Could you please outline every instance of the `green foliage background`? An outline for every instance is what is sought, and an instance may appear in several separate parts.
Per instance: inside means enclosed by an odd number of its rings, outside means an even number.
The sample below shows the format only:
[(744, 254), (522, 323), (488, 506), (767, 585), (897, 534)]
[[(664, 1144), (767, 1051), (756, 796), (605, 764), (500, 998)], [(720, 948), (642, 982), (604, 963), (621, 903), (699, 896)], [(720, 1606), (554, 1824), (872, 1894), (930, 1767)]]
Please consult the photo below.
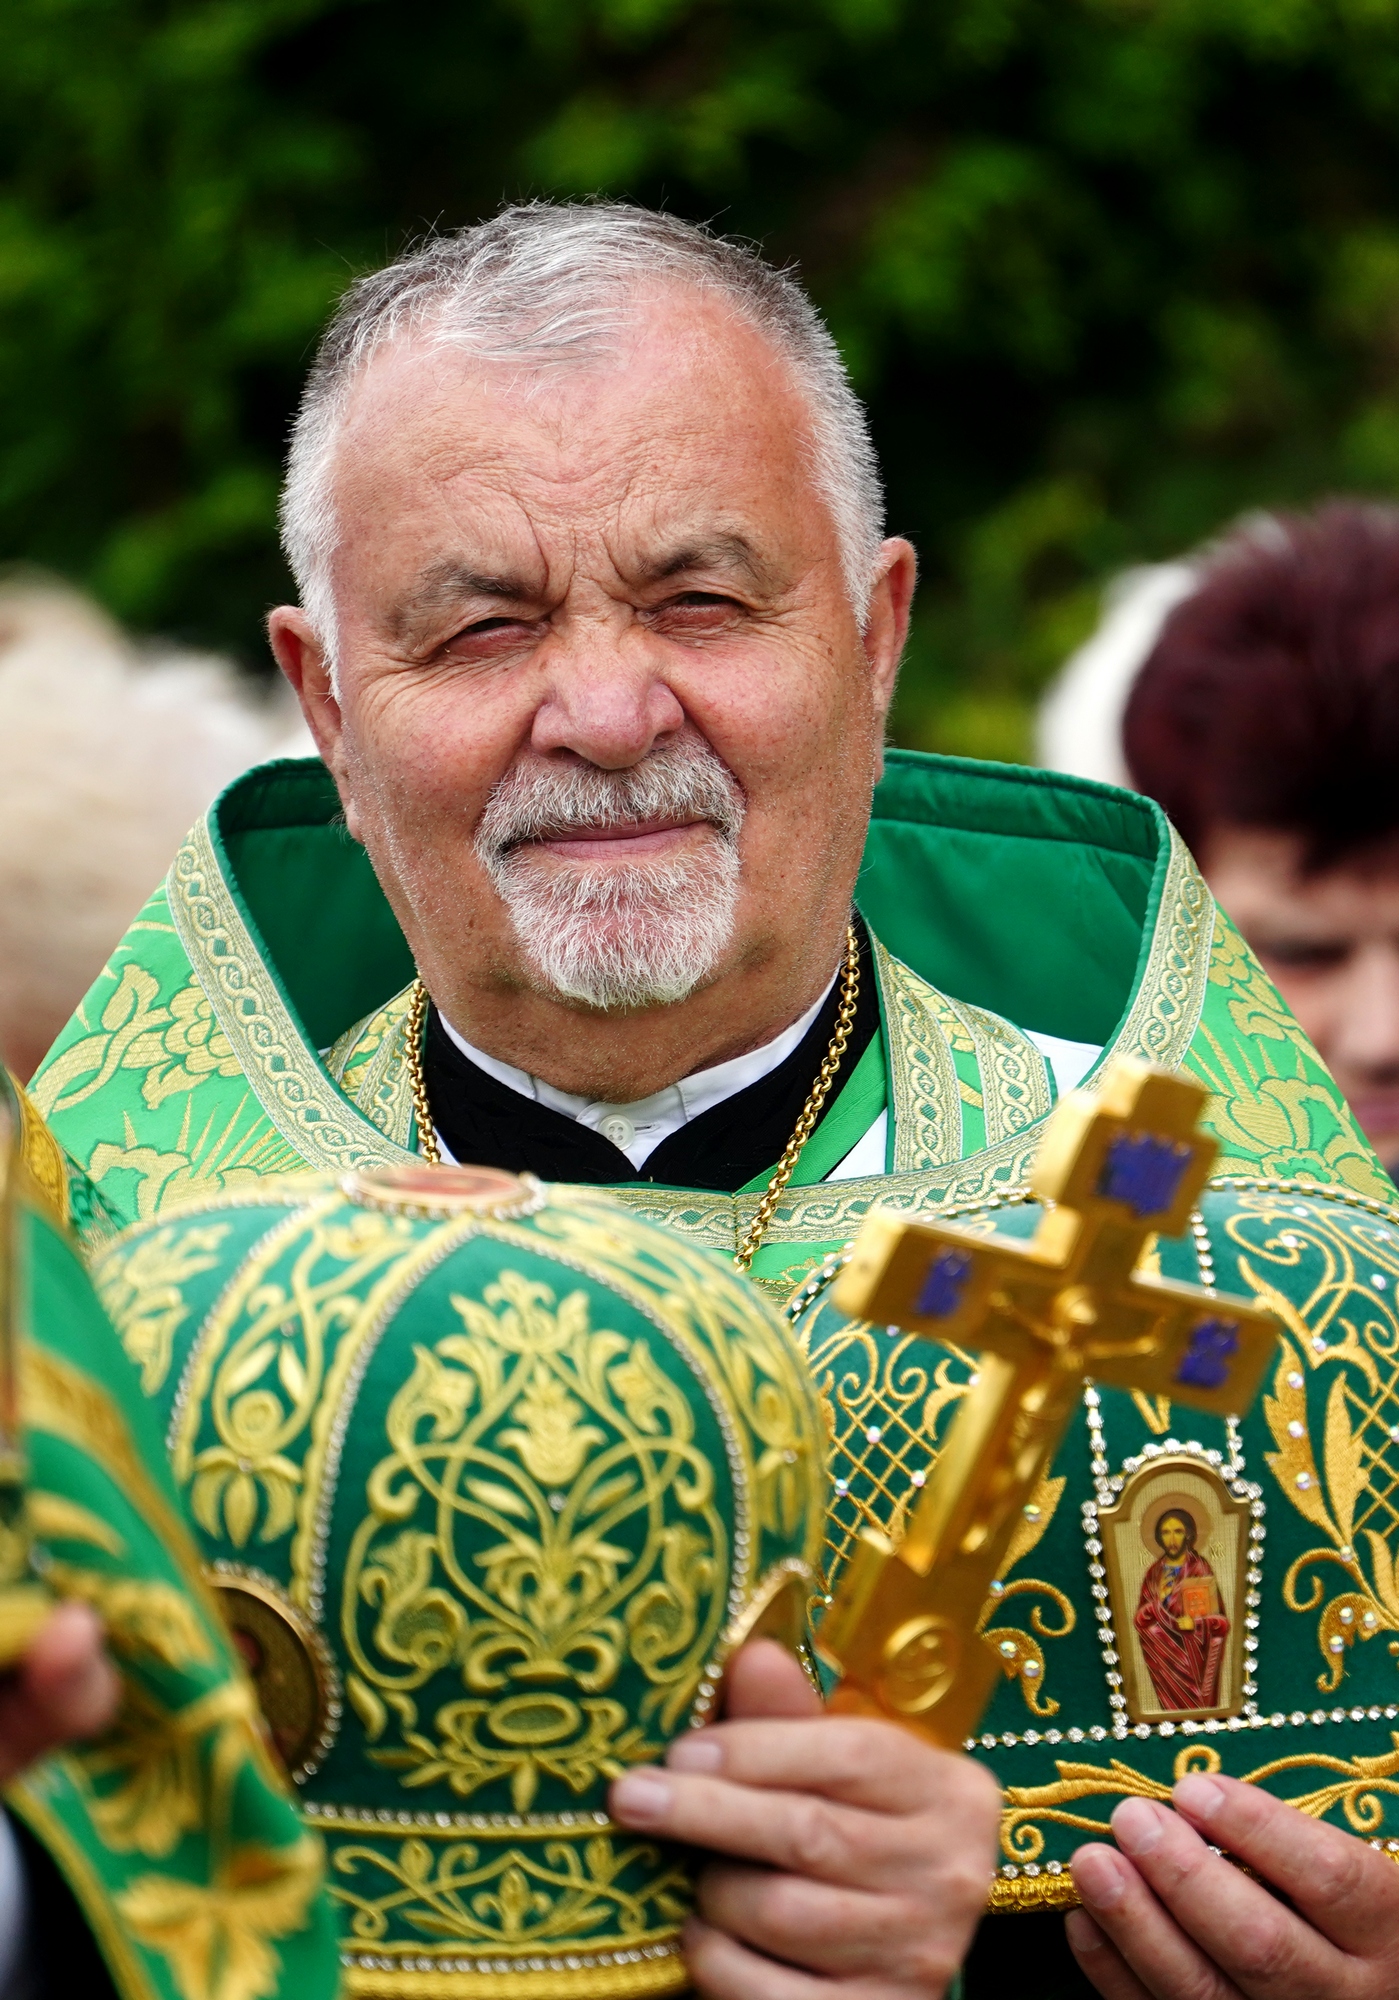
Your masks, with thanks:
[(384, 260), (424, 228), (474, 221), (507, 195), (611, 191), (717, 221), (800, 263), (869, 401), (888, 476), (891, 522), (918, 542), (926, 575), (897, 727), (904, 742), (995, 755), (1023, 755), (1033, 693), (1094, 619), (1099, 582), (1123, 562), (1175, 553), (1245, 506), (1305, 501), (1329, 489), (1399, 490), (1399, 0), (6, 0), (0, 19), (0, 556), (41, 562), (87, 584), (132, 625), (262, 657), (259, 616), (286, 588), (274, 533), (274, 496), (289, 411), (325, 309), (352, 272)]

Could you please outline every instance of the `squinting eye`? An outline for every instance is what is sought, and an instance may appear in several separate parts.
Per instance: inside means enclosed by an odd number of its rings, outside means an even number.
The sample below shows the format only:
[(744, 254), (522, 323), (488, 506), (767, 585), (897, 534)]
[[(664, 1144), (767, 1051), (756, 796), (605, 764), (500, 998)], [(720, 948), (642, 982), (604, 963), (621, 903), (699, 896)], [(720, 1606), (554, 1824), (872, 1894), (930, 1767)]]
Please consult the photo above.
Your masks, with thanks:
[(728, 614), (737, 611), (741, 608), (735, 599), (715, 593), (691, 592), (682, 594), (665, 602), (657, 608), (659, 615), (678, 612), (709, 612)]
[(454, 650), (469, 650), (474, 646), (490, 642), (497, 638), (524, 636), (532, 629), (527, 621), (505, 617), (496, 617), (476, 622), (462, 629), (445, 642), (443, 652), (450, 653)]

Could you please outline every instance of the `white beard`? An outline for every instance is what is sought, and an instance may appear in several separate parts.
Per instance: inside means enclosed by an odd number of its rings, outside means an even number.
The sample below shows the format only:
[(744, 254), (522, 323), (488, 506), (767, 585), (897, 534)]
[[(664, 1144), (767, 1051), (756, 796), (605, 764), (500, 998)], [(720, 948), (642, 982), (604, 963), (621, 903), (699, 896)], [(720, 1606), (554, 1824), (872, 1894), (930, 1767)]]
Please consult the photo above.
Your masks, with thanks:
[[(733, 936), (740, 875), (738, 840), (744, 809), (739, 786), (710, 747), (692, 738), (685, 738), (625, 771), (541, 763), (516, 767), (495, 787), (482, 818), (474, 846), (505, 903), (521, 946), (542, 990), (600, 1010), (643, 1008), (682, 1001), (715, 972)], [(700, 848), (677, 860), (579, 864), (529, 844), (550, 833), (690, 816), (710, 821)]]

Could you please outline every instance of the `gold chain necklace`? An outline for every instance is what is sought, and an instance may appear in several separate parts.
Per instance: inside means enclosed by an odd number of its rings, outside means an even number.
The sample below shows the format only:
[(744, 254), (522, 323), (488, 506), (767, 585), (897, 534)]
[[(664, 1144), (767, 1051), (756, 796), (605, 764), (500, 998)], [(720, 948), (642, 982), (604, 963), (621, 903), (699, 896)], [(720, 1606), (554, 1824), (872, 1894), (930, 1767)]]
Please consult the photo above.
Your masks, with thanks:
[[(858, 940), (853, 925), (848, 926), (840, 1003), (833, 1036), (793, 1132), (734, 1256), (738, 1269), (748, 1270), (771, 1222), (776, 1206), (792, 1177), (801, 1154), (821, 1114), (842, 1061), (853, 1028), (860, 987)], [(407, 1061), (419, 1152), (431, 1164), (441, 1164), (441, 1155), (426, 1089), (422, 1053), (428, 996), (420, 978), (414, 984), (405, 1027)]]
[(858, 940), (853, 925), (848, 925), (841, 997), (834, 1034), (792, 1134), (765, 1191), (752, 1220), (739, 1243), (733, 1260), (740, 1270), (747, 1271), (766, 1234), (778, 1202), (792, 1177), (801, 1153), (814, 1128), (827, 1099), (853, 1029), (860, 986)]

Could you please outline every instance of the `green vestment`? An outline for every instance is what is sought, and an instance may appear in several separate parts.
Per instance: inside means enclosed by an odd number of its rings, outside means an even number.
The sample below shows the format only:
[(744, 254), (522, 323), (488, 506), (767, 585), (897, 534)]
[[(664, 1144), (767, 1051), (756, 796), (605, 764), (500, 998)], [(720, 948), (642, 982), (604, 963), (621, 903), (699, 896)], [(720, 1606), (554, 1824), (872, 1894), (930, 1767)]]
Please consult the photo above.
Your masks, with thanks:
[[(1393, 1190), (1322, 1066), (1157, 809), (1145, 799), (1050, 775), (895, 752), (877, 798), (857, 900), (878, 943), (882, 1031), (821, 1123), (775, 1216), (754, 1274), (784, 1295), (830, 1413), (835, 1483), (827, 1553), (834, 1574), (860, 1520), (894, 1521), (925, 1479), (975, 1359), (935, 1343), (841, 1321), (827, 1295), (839, 1252), (872, 1202), (1029, 1232), (1026, 1172), (1053, 1093), (1031, 1031), (1186, 1070), (1206, 1083), (1220, 1160), (1188, 1241), (1160, 1248), (1163, 1273), (1267, 1297), (1288, 1328), (1277, 1371), (1258, 1409), (1229, 1425), (1127, 1394), (1091, 1391), (987, 1604), (984, 1626), (1006, 1674), (976, 1747), (1007, 1788), (997, 1909), (1052, 1907), (1072, 1899), (1065, 1859), (1126, 1793), (1165, 1797), (1174, 1773), (1223, 1767), (1376, 1840), (1395, 1834), (1399, 1773), (1396, 1556), (1399, 1552), (1399, 1216)], [(413, 1138), (401, 1039), (409, 956), (361, 851), (344, 835), (331, 782), (315, 765), (280, 765), (248, 775), (196, 830), (34, 1082), (41, 1109), (114, 1214), (152, 1219), (176, 1203), (305, 1166), (332, 1173), (406, 1159)], [(695, 1246), (731, 1255), (762, 1186), (725, 1195), (629, 1184), (616, 1198)], [(884, 1108), (889, 1114), (887, 1173), (858, 1180), (822, 1179)], [(1189, 1577), (1156, 1565), (1155, 1526), (1167, 1504), (1190, 1517), (1199, 1559)]]
[(103, 1736), (41, 1761), (8, 1791), (6, 1801), (52, 1856), (85, 1917), (123, 2000), (331, 2000), (338, 1983), (332, 1918), (324, 1895), (322, 1838), (301, 1826), (267, 1750), (255, 1700), (206, 1583), (140, 1382), (100, 1308), (65, 1224), (65, 1172), (55, 1147), (35, 1121), (26, 1121), (26, 1182), (21, 1195), (18, 1246), (23, 1276), (21, 1394), (30, 1470), (29, 1504), (38, 1565), (59, 1594), (90, 1603), (102, 1616), (124, 1689), (117, 1721)]

